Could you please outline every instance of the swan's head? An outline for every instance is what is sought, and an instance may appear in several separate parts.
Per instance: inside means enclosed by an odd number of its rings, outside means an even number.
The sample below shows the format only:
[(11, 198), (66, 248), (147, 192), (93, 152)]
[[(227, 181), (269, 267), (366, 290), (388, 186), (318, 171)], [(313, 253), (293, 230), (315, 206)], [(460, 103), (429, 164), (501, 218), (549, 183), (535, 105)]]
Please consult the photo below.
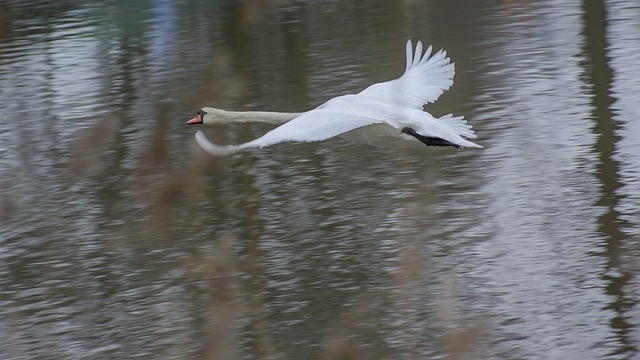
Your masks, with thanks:
[(208, 107), (204, 107), (197, 112), (195, 117), (187, 121), (187, 124), (191, 125), (196, 124), (210, 124), (220, 122), (224, 115), (223, 116), (224, 111), (219, 109)]

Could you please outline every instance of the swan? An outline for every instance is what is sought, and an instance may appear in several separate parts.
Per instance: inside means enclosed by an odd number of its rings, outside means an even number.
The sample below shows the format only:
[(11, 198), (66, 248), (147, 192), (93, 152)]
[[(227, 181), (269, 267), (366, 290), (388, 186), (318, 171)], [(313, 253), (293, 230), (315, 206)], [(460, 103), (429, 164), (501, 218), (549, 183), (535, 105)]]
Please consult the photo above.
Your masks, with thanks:
[(477, 138), (474, 132), (463, 117), (449, 114), (436, 118), (422, 109), (427, 104), (436, 101), (442, 93), (450, 88), (453, 83), (455, 68), (443, 49), (432, 55), (432, 46), (428, 47), (424, 53), (422, 42), (418, 41), (414, 53), (412, 41), (408, 40), (406, 44), (406, 67), (403, 75), (396, 79), (371, 85), (358, 93), (338, 96), (307, 112), (299, 113), (255, 111), (227, 111), (210, 107), (204, 107), (197, 112), (195, 117), (187, 121), (188, 125), (199, 124), (208, 124), (262, 122), (279, 126), (251, 141), (236, 145), (217, 145), (208, 140), (202, 131), (198, 130), (195, 135), (196, 142), (206, 152), (213, 155), (226, 155), (250, 148), (260, 148), (284, 142), (308, 142), (321, 141), (338, 136), (348, 139), (371, 144), (389, 144), (390, 140), (400, 139), (421, 142), (428, 146), (451, 146), (457, 148), (470, 147), (483, 148), (469, 139)]

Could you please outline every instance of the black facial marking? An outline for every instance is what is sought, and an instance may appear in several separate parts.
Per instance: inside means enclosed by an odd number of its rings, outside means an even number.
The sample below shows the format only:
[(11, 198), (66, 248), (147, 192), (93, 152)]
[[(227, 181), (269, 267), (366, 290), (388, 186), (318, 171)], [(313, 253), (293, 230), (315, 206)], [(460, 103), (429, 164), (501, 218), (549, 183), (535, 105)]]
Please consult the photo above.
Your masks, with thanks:
[(204, 117), (207, 113), (203, 110), (201, 109), (196, 113), (196, 117), (197, 117), (201, 120), (197, 123), (191, 123), (194, 124), (203, 124), (204, 122)]

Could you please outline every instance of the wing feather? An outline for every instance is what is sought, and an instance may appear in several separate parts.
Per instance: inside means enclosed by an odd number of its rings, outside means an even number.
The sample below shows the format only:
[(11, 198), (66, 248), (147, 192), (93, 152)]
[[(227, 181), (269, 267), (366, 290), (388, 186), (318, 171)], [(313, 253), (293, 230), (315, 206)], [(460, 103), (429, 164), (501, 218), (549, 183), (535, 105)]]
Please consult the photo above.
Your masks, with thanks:
[(410, 69), (412, 65), (413, 53), (413, 46), (411, 40), (409, 39), (406, 44), (405, 50), (406, 54), (406, 64), (405, 73)]
[(371, 85), (358, 94), (366, 97), (399, 105), (416, 109), (422, 109), (424, 105), (436, 101), (442, 93), (450, 88), (453, 83), (453, 79), (455, 72), (455, 67), (442, 49), (431, 56), (432, 50), (431, 45), (422, 54), (423, 44), (419, 41), (416, 45), (415, 54), (412, 50), (412, 44), (410, 40), (406, 43), (406, 68), (404, 74), (397, 79)]
[(325, 109), (314, 109), (268, 132), (261, 137), (250, 142), (252, 146), (259, 147), (267, 146), (281, 142), (312, 142), (325, 140), (339, 135), (360, 127), (383, 122), (383, 120), (365, 116), (332, 111)]

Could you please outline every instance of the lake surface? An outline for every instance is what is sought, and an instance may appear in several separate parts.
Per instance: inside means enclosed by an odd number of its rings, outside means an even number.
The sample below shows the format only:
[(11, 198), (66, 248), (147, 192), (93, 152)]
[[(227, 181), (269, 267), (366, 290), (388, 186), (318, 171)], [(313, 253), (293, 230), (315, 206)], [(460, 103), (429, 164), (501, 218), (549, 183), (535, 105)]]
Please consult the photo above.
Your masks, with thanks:
[[(96, 4), (78, 1), (1, 1), (0, 5), (0, 359), (479, 359), (631, 359), (640, 357), (640, 66), (640, 4), (634, 1), (297, 1), (107, 1)], [(318, 143), (277, 145), (217, 159), (202, 152), (192, 139), (196, 128), (185, 123), (202, 105), (237, 110), (306, 111), (337, 95), (357, 92), (372, 83), (395, 78), (404, 70), (404, 44), (408, 38), (446, 49), (457, 67), (454, 87), (426, 109), (437, 117), (450, 112), (467, 117), (484, 149), (374, 147), (335, 139)], [(247, 124), (207, 127), (206, 134), (217, 143), (240, 143), (262, 135), (270, 126)]]

